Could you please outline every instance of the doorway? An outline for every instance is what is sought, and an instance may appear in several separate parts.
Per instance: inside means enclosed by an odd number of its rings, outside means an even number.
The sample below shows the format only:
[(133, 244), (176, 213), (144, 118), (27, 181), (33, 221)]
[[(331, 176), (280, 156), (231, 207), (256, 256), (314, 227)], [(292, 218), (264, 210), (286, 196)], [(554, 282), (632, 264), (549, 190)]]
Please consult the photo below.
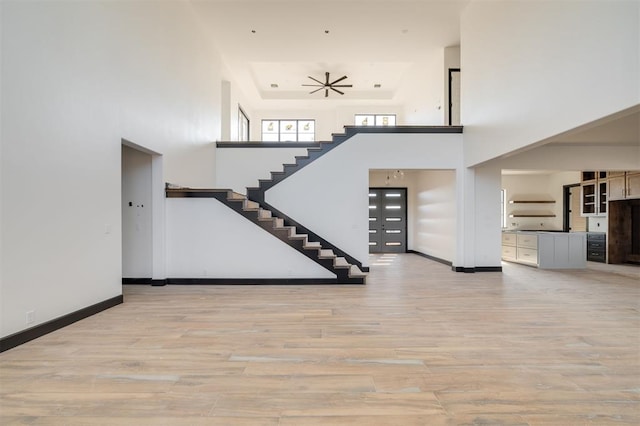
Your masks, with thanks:
[(407, 188), (369, 188), (369, 253), (403, 253), (407, 251)]
[(449, 68), (449, 80), (448, 95), (449, 99), (448, 112), (448, 125), (452, 126), (457, 126), (461, 125), (460, 110), (461, 84), (461, 76), (459, 68)]
[(563, 232), (587, 232), (587, 218), (580, 215), (581, 191), (580, 184), (564, 185), (563, 207), (564, 209)]
[(122, 270), (123, 284), (136, 284), (149, 283), (153, 285), (164, 285), (166, 276), (165, 272), (164, 209), (165, 191), (163, 177), (162, 155), (122, 138), (121, 154), (122, 164), (121, 172), (122, 186)]

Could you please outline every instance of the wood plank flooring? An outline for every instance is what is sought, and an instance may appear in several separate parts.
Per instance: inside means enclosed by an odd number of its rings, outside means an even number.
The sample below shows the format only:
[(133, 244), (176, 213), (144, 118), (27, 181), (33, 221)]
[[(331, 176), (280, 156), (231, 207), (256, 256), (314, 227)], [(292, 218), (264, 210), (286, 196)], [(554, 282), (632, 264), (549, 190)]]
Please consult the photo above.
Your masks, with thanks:
[(503, 273), (454, 274), (448, 267), (412, 254), (373, 256), (367, 286), (124, 286), (125, 303), (0, 355), (0, 424), (5, 425), (440, 425), (639, 425), (640, 419), (640, 282), (634, 273), (615, 274), (605, 270), (545, 271), (505, 262)]

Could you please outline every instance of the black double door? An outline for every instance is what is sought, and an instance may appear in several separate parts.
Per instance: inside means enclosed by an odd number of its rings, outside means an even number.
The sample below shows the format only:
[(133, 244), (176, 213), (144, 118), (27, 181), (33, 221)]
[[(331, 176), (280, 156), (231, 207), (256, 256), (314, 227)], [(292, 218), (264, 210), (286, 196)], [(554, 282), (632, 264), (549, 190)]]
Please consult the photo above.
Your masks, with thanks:
[(370, 253), (401, 253), (406, 252), (407, 230), (407, 192), (406, 188), (370, 188), (369, 193), (369, 248)]

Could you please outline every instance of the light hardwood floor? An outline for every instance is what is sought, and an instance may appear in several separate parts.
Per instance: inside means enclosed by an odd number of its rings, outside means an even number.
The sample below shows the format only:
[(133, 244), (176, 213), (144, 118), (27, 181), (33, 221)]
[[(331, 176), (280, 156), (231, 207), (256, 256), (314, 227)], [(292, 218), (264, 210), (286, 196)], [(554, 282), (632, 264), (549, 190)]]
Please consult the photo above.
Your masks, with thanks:
[(372, 270), (366, 286), (124, 286), (125, 303), (0, 355), (0, 424), (115, 425), (526, 425), (640, 425), (640, 283), (633, 269), (620, 274), (598, 269), (551, 272), (505, 262), (503, 273), (454, 274), (448, 267), (411, 254), (372, 256)]

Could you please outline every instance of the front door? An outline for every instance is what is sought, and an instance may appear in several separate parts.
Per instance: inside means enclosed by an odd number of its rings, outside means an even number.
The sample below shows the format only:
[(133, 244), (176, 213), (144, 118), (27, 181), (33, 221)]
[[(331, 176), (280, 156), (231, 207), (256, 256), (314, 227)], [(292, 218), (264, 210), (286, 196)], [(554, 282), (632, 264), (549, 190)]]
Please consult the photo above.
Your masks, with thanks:
[(407, 192), (406, 188), (370, 188), (369, 193), (369, 245), (371, 253), (400, 252), (406, 252), (407, 230)]

